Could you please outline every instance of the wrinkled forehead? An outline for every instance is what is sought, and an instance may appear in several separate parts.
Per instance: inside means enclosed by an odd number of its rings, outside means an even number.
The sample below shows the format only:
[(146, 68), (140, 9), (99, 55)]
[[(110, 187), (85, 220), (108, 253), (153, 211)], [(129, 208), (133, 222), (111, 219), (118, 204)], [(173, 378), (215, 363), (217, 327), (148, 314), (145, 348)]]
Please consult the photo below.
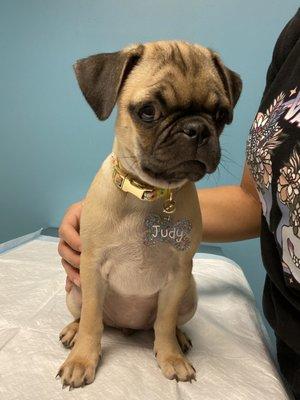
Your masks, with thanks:
[(193, 45), (183, 42), (158, 42), (145, 44), (144, 54), (141, 61), (129, 76), (125, 84), (122, 97), (126, 104), (129, 102), (138, 104), (140, 102), (156, 99), (162, 103), (166, 103), (169, 107), (187, 107), (191, 104), (201, 104), (201, 106), (211, 109), (220, 101), (220, 97), (224, 92), (224, 88), (221, 80), (214, 66), (210, 50), (198, 45)]

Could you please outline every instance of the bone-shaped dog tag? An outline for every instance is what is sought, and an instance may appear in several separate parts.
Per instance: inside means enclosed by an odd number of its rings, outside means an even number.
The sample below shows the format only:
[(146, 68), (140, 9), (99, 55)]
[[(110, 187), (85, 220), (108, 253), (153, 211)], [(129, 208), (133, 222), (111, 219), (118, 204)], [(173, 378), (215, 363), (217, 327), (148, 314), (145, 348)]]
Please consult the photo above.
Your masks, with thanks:
[(158, 244), (162, 242), (166, 242), (172, 244), (177, 250), (184, 251), (190, 247), (191, 239), (192, 223), (187, 219), (181, 219), (175, 222), (173, 222), (170, 215), (166, 216), (162, 216), (155, 214), (150, 214), (145, 220), (146, 234), (145, 232), (144, 244), (149, 246), (153, 246)]

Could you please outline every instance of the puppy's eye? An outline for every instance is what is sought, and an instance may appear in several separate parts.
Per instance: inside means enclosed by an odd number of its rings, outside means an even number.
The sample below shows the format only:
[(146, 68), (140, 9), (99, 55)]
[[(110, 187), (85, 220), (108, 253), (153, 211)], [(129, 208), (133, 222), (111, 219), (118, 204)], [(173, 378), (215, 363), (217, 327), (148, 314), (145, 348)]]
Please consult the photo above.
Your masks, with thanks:
[(152, 104), (148, 104), (140, 108), (140, 109), (138, 112), (139, 117), (145, 122), (152, 122), (157, 120), (160, 116), (160, 114)]

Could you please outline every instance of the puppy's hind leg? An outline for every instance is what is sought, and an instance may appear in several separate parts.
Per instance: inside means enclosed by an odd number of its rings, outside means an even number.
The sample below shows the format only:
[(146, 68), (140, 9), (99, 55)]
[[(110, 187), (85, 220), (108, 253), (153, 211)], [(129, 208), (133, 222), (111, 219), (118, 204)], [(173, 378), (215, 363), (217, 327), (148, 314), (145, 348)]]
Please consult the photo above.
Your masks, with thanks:
[(79, 327), (79, 319), (77, 319), (66, 326), (61, 332), (59, 336), (59, 338), (63, 345), (67, 348), (72, 348), (76, 342), (77, 334)]
[(67, 293), (66, 299), (66, 303), (69, 310), (75, 319), (79, 319), (80, 317), (82, 305), (82, 297), (81, 288), (80, 288), (73, 284), (73, 285), (69, 293)]
[(81, 289), (73, 285), (71, 292), (67, 293), (66, 300), (67, 305), (70, 312), (75, 319), (74, 321), (64, 327), (64, 328), (60, 333), (59, 338), (63, 345), (67, 348), (72, 348), (76, 341), (77, 334), (79, 327), (80, 316), (81, 310), (82, 301), (81, 294)]
[(197, 301), (198, 299), (195, 280), (191, 274), (189, 287), (182, 300), (178, 310), (176, 333), (177, 340), (182, 352), (186, 353), (193, 347), (190, 339), (186, 333), (182, 331), (179, 327), (183, 325), (191, 319), (194, 315), (196, 311), (197, 307)]
[(187, 334), (182, 331), (177, 327), (176, 328), (176, 334), (177, 340), (182, 352), (185, 354), (186, 353), (191, 349), (192, 345), (192, 343), (190, 339), (187, 335)]

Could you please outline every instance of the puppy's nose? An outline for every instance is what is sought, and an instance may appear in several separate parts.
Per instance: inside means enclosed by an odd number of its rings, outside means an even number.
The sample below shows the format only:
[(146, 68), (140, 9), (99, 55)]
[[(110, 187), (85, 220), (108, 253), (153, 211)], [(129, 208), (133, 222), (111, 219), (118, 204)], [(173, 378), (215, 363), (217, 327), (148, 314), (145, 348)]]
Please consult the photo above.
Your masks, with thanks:
[(210, 135), (209, 129), (202, 123), (197, 122), (199, 121), (189, 121), (184, 125), (183, 129), (183, 133), (187, 136), (192, 139), (194, 138), (198, 138), (198, 144), (201, 145), (207, 142), (208, 139)]

